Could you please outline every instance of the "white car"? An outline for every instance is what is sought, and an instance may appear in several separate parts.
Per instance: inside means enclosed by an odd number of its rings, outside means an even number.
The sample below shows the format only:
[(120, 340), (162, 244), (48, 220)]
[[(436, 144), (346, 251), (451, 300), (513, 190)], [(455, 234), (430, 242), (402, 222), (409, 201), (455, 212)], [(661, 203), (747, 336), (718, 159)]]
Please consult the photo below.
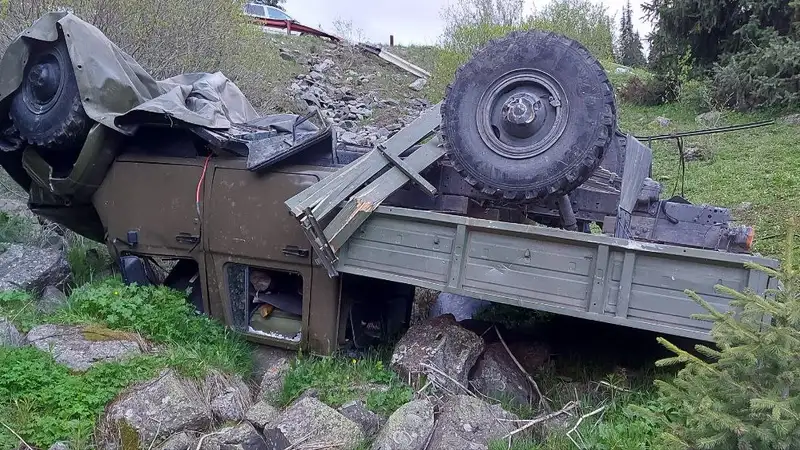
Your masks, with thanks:
[(309, 34), (327, 38), (338, 42), (338, 37), (328, 34), (321, 30), (301, 24), (280, 9), (275, 7), (253, 2), (248, 2), (243, 9), (245, 14), (250, 17), (261, 26), (263, 31), (297, 35), (304, 34)]

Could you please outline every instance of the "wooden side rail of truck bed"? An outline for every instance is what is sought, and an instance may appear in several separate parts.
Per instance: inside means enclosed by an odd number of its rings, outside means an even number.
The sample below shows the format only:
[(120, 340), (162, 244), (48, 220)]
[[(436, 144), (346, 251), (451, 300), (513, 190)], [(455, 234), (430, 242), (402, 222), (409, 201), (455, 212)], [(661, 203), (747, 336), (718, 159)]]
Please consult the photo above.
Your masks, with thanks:
[(403, 208), (379, 207), (339, 250), (335, 267), (338, 272), (394, 281), (516, 306), (703, 340), (710, 340), (710, 322), (693, 319), (692, 315), (706, 312), (683, 292), (687, 289), (695, 291), (721, 311), (728, 311), (730, 298), (723, 296), (713, 288), (719, 284), (738, 290), (749, 288), (759, 293), (774, 287), (774, 281), (762, 272), (745, 268), (744, 263), (749, 261), (776, 268), (776, 261), (748, 255), (653, 244), (539, 226), (500, 222)]

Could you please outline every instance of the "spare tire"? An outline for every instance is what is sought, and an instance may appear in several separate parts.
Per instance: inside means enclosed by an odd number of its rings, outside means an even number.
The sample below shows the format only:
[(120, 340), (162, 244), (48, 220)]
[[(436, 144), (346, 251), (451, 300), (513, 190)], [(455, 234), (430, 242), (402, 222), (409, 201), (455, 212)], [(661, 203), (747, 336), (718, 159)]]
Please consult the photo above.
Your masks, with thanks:
[(53, 42), (35, 42), (31, 44), (29, 60), (24, 70), (22, 82), (10, 105), (10, 117), (19, 131), (20, 136), (29, 143), (43, 148), (59, 150), (80, 148), (91, 127), (91, 121), (84, 110), (74, 72), (65, 40), (62, 38)]
[(587, 180), (599, 165), (607, 148), (611, 143), (616, 120), (616, 109), (612, 87), (602, 66), (582, 44), (557, 34), (538, 31), (518, 31), (493, 41), (474, 54), (468, 62), (459, 68), (452, 83), (448, 88), (442, 107), (442, 134), (449, 158), (467, 182), (485, 194), (501, 196), (507, 199), (531, 199), (568, 193)]

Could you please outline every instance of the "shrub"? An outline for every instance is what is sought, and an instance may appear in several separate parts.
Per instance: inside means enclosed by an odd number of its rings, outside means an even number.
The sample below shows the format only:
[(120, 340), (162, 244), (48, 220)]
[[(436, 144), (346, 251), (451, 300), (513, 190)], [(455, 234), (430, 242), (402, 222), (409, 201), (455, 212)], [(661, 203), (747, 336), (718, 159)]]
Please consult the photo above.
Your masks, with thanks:
[(724, 61), (714, 66), (714, 93), (717, 101), (738, 110), (751, 110), (764, 107), (795, 107), (800, 97), (800, 43), (787, 37), (774, 36), (765, 43), (756, 47), (751, 50), (730, 56)]
[[(791, 225), (787, 245), (786, 257), (779, 271), (752, 264), (747, 266), (777, 279), (782, 286), (763, 295), (748, 291), (740, 292), (718, 285), (718, 291), (733, 298), (731, 306), (740, 312), (738, 316), (718, 312), (707, 302), (691, 291), (686, 292), (691, 298), (708, 310), (708, 314), (698, 317), (714, 321), (712, 333), (716, 348), (700, 345), (695, 347), (700, 357), (679, 348), (662, 338), (658, 340), (676, 355), (658, 362), (662, 366), (680, 364), (684, 366), (672, 382), (656, 381), (660, 391), (660, 401), (670, 409), (670, 414), (663, 417), (668, 431), (665, 438), (683, 448), (718, 449), (800, 449), (800, 366), (797, 361), (800, 350), (800, 279), (792, 261), (793, 239), (796, 227)], [(771, 317), (771, 321), (764, 323), (764, 317)]]
[(619, 95), (623, 102), (639, 105), (652, 106), (660, 105), (675, 100), (675, 83), (670, 81), (665, 78), (660, 76), (656, 76), (650, 79), (643, 79), (637, 76), (633, 76), (619, 90)]

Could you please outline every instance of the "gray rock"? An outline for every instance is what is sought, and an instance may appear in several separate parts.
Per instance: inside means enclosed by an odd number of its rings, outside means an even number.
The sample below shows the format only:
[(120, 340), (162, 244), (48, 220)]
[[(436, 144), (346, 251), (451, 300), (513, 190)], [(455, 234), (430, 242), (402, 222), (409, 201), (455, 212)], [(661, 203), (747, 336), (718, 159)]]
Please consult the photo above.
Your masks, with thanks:
[(800, 125), (800, 114), (791, 114), (778, 119), (778, 122), (781, 123), (789, 125)]
[(630, 69), (623, 67), (618, 67), (615, 69), (615, 73), (620, 74), (625, 74), (630, 72)]
[(67, 305), (68, 299), (66, 295), (61, 290), (54, 286), (47, 286), (44, 290), (42, 296), (38, 301), (37, 305), (37, 309), (40, 313), (47, 314), (51, 314), (63, 308)]
[(286, 450), (290, 448), (299, 448), (297, 447), (293, 447), (292, 445), (280, 429), (274, 428), (269, 428), (264, 430), (263, 435), (268, 446), (268, 450)]
[[(283, 412), (273, 428), (278, 429), (292, 445), (299, 446), (301, 442), (304, 447), (330, 448), (351, 449), (357, 448), (364, 439), (364, 433), (358, 425), (335, 410), (316, 399), (311, 397), (305, 397), (295, 402)], [(265, 435), (269, 432), (265, 428)]]
[(312, 71), (310, 74), (310, 76), (313, 80), (318, 81), (324, 80), (326, 76), (321, 73), (316, 71)]
[(37, 223), (36, 216), (24, 202), (11, 199), (0, 199), (0, 212), (15, 216), (19, 216), (33, 223)]
[(706, 126), (713, 126), (718, 125), (722, 118), (722, 113), (718, 111), (711, 111), (698, 115), (695, 119), (696, 123)]
[(56, 442), (56, 443), (51, 446), (50, 446), (48, 450), (70, 450), (70, 448), (67, 442)]
[(280, 414), (279, 410), (265, 401), (260, 401), (254, 405), (246, 412), (245, 417), (248, 421), (258, 428), (263, 429), (268, 427), (277, 420)]
[(202, 443), (201, 450), (268, 450), (269, 448), (266, 441), (251, 424), (245, 422), (238, 425), (224, 428), (209, 435)]
[(338, 410), (342, 415), (359, 425), (366, 437), (370, 438), (376, 435), (382, 426), (383, 421), (380, 416), (370, 410), (366, 407), (365, 403), (359, 400), (354, 400), (343, 405)]
[(387, 99), (383, 100), (384, 105), (391, 107), (395, 107), (400, 105), (400, 104), (397, 100), (389, 98), (390, 99)]
[(335, 66), (335, 64), (333, 60), (329, 59), (326, 59), (321, 62), (313, 66), (313, 70), (321, 73), (325, 73), (326, 72)]
[(409, 88), (416, 91), (421, 91), (425, 87), (427, 83), (427, 79), (423, 78), (419, 78), (413, 82), (409, 85)]
[(230, 376), (219, 372), (213, 371), (207, 375), (204, 384), (204, 389), (206, 397), (209, 402), (213, 414), (216, 419), (221, 422), (237, 422), (242, 420), (245, 416), (246, 411), (250, 408), (252, 402), (249, 388), (239, 376)]
[(280, 50), (279, 48), (279, 56), (283, 59), (287, 61), (295, 62), (297, 58), (295, 52), (281, 48)]
[(12, 244), (0, 256), (0, 291), (13, 290), (17, 289), (32, 292), (36, 295), (41, 295), (47, 286), (63, 286), (70, 277), (70, 267), (63, 250), (59, 248), (40, 248), (16, 244)]
[[(401, 379), (410, 381), (413, 385), (417, 385), (420, 375), (425, 374), (428, 380), (454, 393), (463, 393), (467, 385), (469, 372), (485, 348), (484, 340), (476, 334), (459, 326), (452, 314), (446, 314), (420, 323), (411, 327), (395, 347), (390, 366), (400, 375)], [(436, 367), (436, 371), (425, 366)], [(456, 386), (453, 380), (461, 385)], [(446, 376), (438, 372), (443, 372)]]
[(13, 323), (4, 318), (0, 318), (0, 347), (6, 346), (7, 347), (20, 347), (23, 343), (23, 338)]
[(272, 401), (283, 391), (283, 381), (286, 374), (291, 367), (289, 359), (285, 357), (281, 357), (274, 361), (271, 366), (267, 367), (262, 377), (259, 392), (259, 399), (270, 401)]
[(158, 447), (159, 450), (195, 450), (197, 442), (199, 437), (195, 437), (187, 432), (180, 432), (173, 435)]
[(665, 117), (659, 116), (654, 119), (654, 122), (660, 126), (666, 128), (664, 127), (668, 127), (671, 123), (671, 119)]
[(410, 402), (402, 406), (391, 415), (372, 445), (371, 450), (423, 450), (434, 428), (434, 406), (427, 398)]
[(77, 371), (85, 371), (95, 364), (113, 361), (121, 361), (142, 354), (144, 342), (133, 334), (93, 327), (65, 326), (47, 324), (34, 327), (29, 331), (26, 337), (26, 341), (40, 350), (51, 353), (55, 361)]
[(538, 398), (533, 387), (527, 377), (516, 365), (500, 341), (489, 345), (478, 360), (471, 375), (470, 384), (472, 388), (488, 397), (496, 399), (509, 399), (521, 405), (529, 405), (537, 402)]
[(448, 450), (452, 449), (475, 450), (487, 450), (490, 442), (501, 438), (515, 429), (512, 422), (504, 422), (499, 419), (512, 420), (518, 420), (517, 416), (504, 410), (498, 405), (491, 405), (473, 396), (459, 395), (452, 397), (443, 405), (439, 414), (430, 444), (427, 448), (431, 450)]
[(109, 450), (123, 450), (119, 437), (124, 432), (127, 440), (135, 437), (145, 449), (152, 443), (158, 445), (174, 434), (184, 431), (193, 431), (202, 432), (208, 429), (212, 423), (213, 418), (211, 409), (203, 397), (201, 388), (191, 381), (179, 377), (172, 370), (167, 370), (156, 378), (136, 385), (128, 389), (108, 406), (99, 428), (102, 442), (101, 448)]
[(342, 142), (347, 144), (358, 145), (361, 141), (359, 137), (356, 133), (349, 131), (345, 131), (338, 137)]
[(449, 293), (440, 293), (430, 308), (429, 317), (437, 317), (446, 314), (452, 314), (457, 322), (470, 319), (476, 314), (492, 304), (486, 301), (470, 297)]

